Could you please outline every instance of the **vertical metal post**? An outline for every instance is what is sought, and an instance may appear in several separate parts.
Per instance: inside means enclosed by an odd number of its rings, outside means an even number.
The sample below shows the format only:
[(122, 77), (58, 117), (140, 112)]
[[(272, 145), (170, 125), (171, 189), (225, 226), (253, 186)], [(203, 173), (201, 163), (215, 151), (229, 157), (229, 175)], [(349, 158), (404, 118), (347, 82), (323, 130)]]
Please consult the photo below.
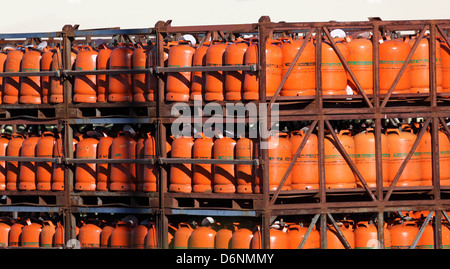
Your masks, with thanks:
[[(437, 115), (433, 114), (432, 118), (431, 133), (432, 170), (432, 181), (434, 192), (434, 199), (437, 203), (441, 199), (440, 176), (440, 165), (439, 160), (440, 156), (439, 143), (439, 118)], [(431, 22), (429, 28), (430, 32), (429, 45), (429, 85), (431, 97), (431, 110), (433, 111), (437, 106), (437, 101), (436, 56), (437, 49), (436, 42), (437, 27), (435, 23)], [(435, 210), (434, 226), (435, 248), (440, 250), (442, 247), (442, 232), (441, 221), (442, 215), (440, 210)]]
[[(270, 249), (270, 238), (269, 229), (270, 214), (269, 179), (269, 153), (267, 147), (261, 147), (261, 157), (263, 165), (262, 176), (262, 185), (264, 201), (264, 205), (263, 222), (261, 228), (262, 249)], [(259, 44), (258, 48), (259, 56), (258, 60), (260, 69), (259, 76), (259, 106), (266, 106), (266, 80), (267, 76), (266, 72), (267, 68), (266, 55), (266, 42), (270, 31), (267, 26), (270, 24), (270, 18), (266, 17), (261, 17), (259, 20)], [(260, 139), (260, 145), (267, 145), (268, 140), (267, 135), (268, 130), (262, 130), (260, 127), (259, 131)], [(270, 130), (270, 118), (267, 114), (265, 126)], [(264, 133), (264, 136), (260, 135)], [(264, 127), (263, 123), (262, 127)]]
[[(65, 238), (66, 242), (71, 239), (76, 239), (75, 223), (75, 219), (71, 211), (71, 201), (70, 197), (73, 190), (73, 172), (69, 165), (64, 165), (64, 181), (65, 203), (66, 208), (65, 211)], [(65, 158), (73, 158), (73, 133), (72, 126), (69, 125), (67, 120), (69, 113), (69, 105), (72, 100), (72, 81), (67, 78), (64, 78), (63, 85), (63, 97), (65, 117), (64, 123), (63, 144), (63, 153)], [(62, 60), (64, 70), (71, 70), (71, 50), (73, 37), (69, 33), (74, 29), (66, 25), (63, 29), (63, 37)]]
[[(159, 165), (159, 182), (158, 186), (159, 200), (159, 212), (157, 220), (158, 247), (158, 248), (168, 249), (168, 220), (165, 214), (165, 206), (164, 199), (167, 188), (167, 172), (164, 165)], [(167, 135), (166, 132), (166, 127), (161, 121), (162, 110), (165, 102), (164, 93), (165, 84), (162, 77), (158, 76), (157, 90), (156, 94), (157, 106), (157, 119), (158, 117), (156, 134), (158, 138), (156, 142), (157, 151), (156, 153), (158, 157), (167, 157), (166, 144)], [(155, 24), (156, 32), (156, 44), (157, 48), (156, 59), (156, 67), (164, 67), (164, 37), (161, 29), (166, 26), (164, 22), (160, 21)]]
[[(374, 135), (375, 141), (375, 151), (376, 179), (376, 196), (378, 201), (377, 203), (383, 202), (383, 181), (382, 152), (381, 135), (382, 123), (380, 111), (379, 82), (379, 40), (380, 38), (379, 25), (377, 21), (373, 21), (372, 51), (373, 79), (373, 95), (374, 93), (373, 103), (375, 110), (375, 131)], [(385, 245), (384, 238), (384, 213), (379, 205), (377, 228), (378, 232), (378, 240), (380, 249), (384, 249)]]

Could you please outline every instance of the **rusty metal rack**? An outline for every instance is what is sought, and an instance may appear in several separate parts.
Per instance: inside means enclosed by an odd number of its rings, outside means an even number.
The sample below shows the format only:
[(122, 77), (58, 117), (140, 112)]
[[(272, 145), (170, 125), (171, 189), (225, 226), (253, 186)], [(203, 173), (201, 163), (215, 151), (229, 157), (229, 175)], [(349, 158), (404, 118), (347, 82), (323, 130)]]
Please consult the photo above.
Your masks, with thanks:
[[(377, 214), (380, 247), (384, 247), (383, 213), (410, 210), (425, 210), (435, 213), (435, 234), (436, 248), (442, 248), (442, 218), (449, 219), (446, 211), (450, 210), (450, 187), (440, 185), (438, 127), (440, 123), (448, 130), (447, 123), (450, 116), (450, 98), (445, 94), (437, 93), (436, 80), (436, 57), (430, 57), (430, 92), (423, 94), (393, 94), (394, 89), (418, 45), (414, 44), (400, 72), (387, 94), (380, 94), (378, 41), (382, 34), (388, 34), (400, 31), (414, 31), (421, 39), (427, 32), (432, 40), (439, 36), (450, 46), (447, 32), (450, 28), (450, 20), (383, 21), (374, 19), (357, 22), (319, 22), (301, 23), (271, 22), (269, 17), (261, 17), (257, 23), (229, 25), (189, 26), (175, 27), (168, 22), (158, 21), (153, 28), (137, 29), (116, 29), (78, 30), (78, 26), (65, 25), (61, 32), (53, 33), (18, 34), (0, 34), (0, 39), (27, 38), (47, 38), (61, 42), (62, 47), (70, 47), (84, 37), (88, 42), (93, 37), (121, 35), (149, 36), (157, 43), (157, 65), (146, 69), (78, 71), (70, 70), (70, 50), (63, 51), (63, 70), (56, 72), (4, 73), (0, 76), (55, 76), (63, 80), (65, 101), (61, 104), (24, 105), (0, 105), (0, 124), (55, 124), (64, 129), (65, 148), (68, 155), (62, 160), (57, 158), (45, 159), (33, 158), (28, 161), (48, 161), (66, 163), (65, 191), (56, 193), (18, 192), (0, 191), (5, 198), (4, 203), (0, 203), (0, 211), (56, 211), (65, 213), (66, 241), (75, 237), (73, 222), (75, 213), (121, 213), (154, 214), (158, 222), (159, 247), (166, 248), (168, 244), (168, 217), (177, 215), (251, 217), (261, 222), (263, 248), (270, 248), (269, 228), (273, 220), (281, 216), (311, 216), (311, 227), (318, 224), (321, 230), (327, 230), (327, 222), (331, 222), (336, 228), (340, 238), (346, 247), (350, 246), (337, 226), (333, 215), (370, 213)], [(174, 104), (165, 100), (165, 74), (170, 72), (199, 71), (233, 71), (237, 70), (258, 71), (260, 85), (259, 100), (241, 102), (245, 104), (252, 103), (270, 108), (276, 103), (279, 107), (279, 123), (302, 122), (310, 127), (304, 141), (317, 129), (319, 157), (319, 189), (313, 190), (280, 191), (287, 177), (305, 144), (300, 145), (288, 169), (276, 191), (269, 191), (268, 180), (268, 149), (263, 149), (257, 159), (248, 161), (236, 160), (227, 161), (221, 160), (179, 159), (167, 158), (166, 147), (167, 127), (177, 118), (170, 113)], [(360, 94), (332, 96), (322, 95), (321, 66), (316, 64), (316, 96), (278, 96), (295, 64), (291, 65), (274, 95), (266, 98), (266, 52), (263, 46), (259, 46), (259, 64), (251, 66), (195, 67), (164, 67), (164, 40), (178, 37), (186, 32), (201, 38), (231, 38), (236, 34), (247, 33), (257, 35), (259, 44), (274, 36), (301, 35), (308, 41), (313, 38), (316, 49), (315, 59), (317, 63), (321, 62), (322, 37), (327, 40), (337, 53), (350, 76), (355, 82)], [(382, 187), (381, 130), (382, 120), (393, 118), (424, 118), (424, 128), (430, 125), (432, 137), (433, 186), (413, 187), (396, 187), (401, 174), (416, 148), (424, 132), (420, 132), (414, 145), (390, 187)], [(325, 185), (324, 162), (324, 136), (327, 131), (338, 141), (333, 126), (334, 121), (372, 119), (375, 125), (377, 187), (369, 187), (340, 143), (336, 145), (357, 177), (360, 187), (352, 189), (327, 189)], [(158, 155), (155, 159), (125, 160), (78, 160), (74, 158), (72, 148), (73, 125), (98, 124), (151, 124), (156, 126)], [(244, 164), (251, 164), (262, 168), (262, 193), (257, 194), (181, 193), (167, 193), (168, 169), (172, 163), (200, 163), (198, 162)], [(78, 192), (73, 190), (73, 172), (69, 166), (81, 162), (130, 162), (159, 165), (158, 193), (123, 192)], [(78, 104), (72, 102), (72, 77), (77, 75), (98, 74), (125, 74), (155, 74), (158, 80), (158, 87), (154, 102)], [(338, 28), (353, 33), (368, 31), (373, 32), (373, 94), (366, 94), (346, 62), (330, 34), (330, 30)], [(435, 42), (430, 42), (430, 55), (434, 55), (437, 49)], [(321, 246), (326, 249), (326, 233), (321, 233)], [(293, 59), (296, 63), (304, 49), (303, 45)], [(36, 196), (31, 205), (23, 198)], [(249, 120), (249, 116), (243, 119), (227, 118), (226, 121)], [(429, 214), (421, 231), (430, 220)], [(259, 137), (260, 142), (266, 142), (264, 138)], [(9, 157), (0, 157), (3, 161)], [(187, 102), (191, 107), (194, 102)]]

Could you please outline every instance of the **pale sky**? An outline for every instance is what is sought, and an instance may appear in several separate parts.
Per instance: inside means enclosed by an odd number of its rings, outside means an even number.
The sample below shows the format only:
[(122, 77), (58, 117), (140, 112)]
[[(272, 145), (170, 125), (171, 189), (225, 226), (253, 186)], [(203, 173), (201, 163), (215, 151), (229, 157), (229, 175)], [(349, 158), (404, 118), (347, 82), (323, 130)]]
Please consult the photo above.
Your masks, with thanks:
[(122, 29), (143, 28), (153, 27), (157, 21), (161, 20), (165, 21), (171, 19), (174, 26), (225, 24), (256, 23), (261, 16), (266, 15), (270, 16), (273, 22), (283, 21), (290, 22), (325, 21), (333, 20), (340, 21), (365, 21), (369, 17), (380, 17), (384, 20), (444, 19), (450, 19), (450, 0), (307, 0), (189, 0), (87, 0), (23, 0), (19, 1), (1, 1), (2, 11), (0, 17), (0, 33), (51, 32), (61, 30), (65, 24), (79, 24), (81, 29), (87, 29), (111, 27), (118, 27)]

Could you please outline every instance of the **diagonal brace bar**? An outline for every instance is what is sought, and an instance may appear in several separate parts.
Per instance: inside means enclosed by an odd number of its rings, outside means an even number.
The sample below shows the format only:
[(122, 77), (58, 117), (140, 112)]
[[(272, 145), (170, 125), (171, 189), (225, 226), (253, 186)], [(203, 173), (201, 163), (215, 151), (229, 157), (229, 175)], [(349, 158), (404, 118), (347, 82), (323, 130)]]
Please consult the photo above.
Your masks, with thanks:
[(318, 120), (315, 120), (309, 127), (309, 129), (302, 141), (302, 142), (296, 152), (292, 159), (288, 168), (278, 186), (277, 189), (272, 197), (270, 201), (270, 205), (274, 205), (275, 201), (277, 198), (284, 184), (292, 170), (297, 160), (309, 137), (317, 124)]
[(377, 201), (377, 199), (373, 193), (369, 188), (368, 184), (367, 184), (359, 171), (356, 167), (356, 166), (348, 154), (343, 147), (335, 133), (329, 121), (325, 119), (325, 122), (334, 140), (335, 145), (351, 169), (356, 175), (363, 186), (373, 201)]

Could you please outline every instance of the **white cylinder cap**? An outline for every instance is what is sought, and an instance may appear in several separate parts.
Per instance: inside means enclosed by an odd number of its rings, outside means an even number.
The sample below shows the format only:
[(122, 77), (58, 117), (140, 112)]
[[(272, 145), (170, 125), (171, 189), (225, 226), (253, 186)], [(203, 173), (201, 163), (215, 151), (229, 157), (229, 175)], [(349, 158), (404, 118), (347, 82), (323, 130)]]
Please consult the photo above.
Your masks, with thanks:
[(333, 38), (344, 38), (346, 37), (346, 33), (341, 29), (334, 29), (336, 30), (332, 30), (331, 33), (330, 33)]
[(182, 40), (190, 41), (192, 46), (196, 45), (196, 39), (194, 38), (195, 37), (189, 34), (186, 34), (182, 36), (181, 39)]

